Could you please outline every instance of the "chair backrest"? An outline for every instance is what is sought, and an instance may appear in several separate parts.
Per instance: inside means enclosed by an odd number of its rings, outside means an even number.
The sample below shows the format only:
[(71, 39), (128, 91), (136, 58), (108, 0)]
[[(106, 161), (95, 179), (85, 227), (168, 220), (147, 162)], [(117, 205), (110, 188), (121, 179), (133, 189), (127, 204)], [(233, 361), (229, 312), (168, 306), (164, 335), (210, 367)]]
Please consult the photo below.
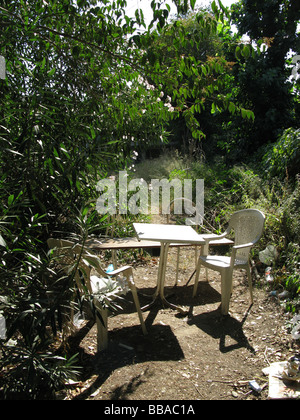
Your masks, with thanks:
[[(89, 292), (92, 293), (92, 287), (90, 281), (91, 270), (93, 266), (102, 277), (107, 277), (107, 275), (101, 267), (97, 256), (92, 254), (86, 248), (81, 245), (68, 240), (51, 238), (47, 240), (48, 247), (53, 250), (54, 256), (67, 274), (69, 274), (76, 265), (78, 269), (74, 276), (79, 290), (84, 291), (82, 280), (80, 274), (84, 275), (85, 285)], [(81, 254), (79, 262), (78, 259)]]
[(234, 231), (234, 245), (240, 245), (249, 243), (253, 243), (250, 247), (243, 248), (237, 251), (236, 258), (239, 260), (247, 262), (249, 257), (249, 253), (252, 245), (258, 242), (262, 235), (264, 227), (265, 219), (265, 215), (261, 211), (254, 209), (246, 209), (234, 213), (231, 217), (229, 223), (227, 230), (228, 232), (232, 230)]

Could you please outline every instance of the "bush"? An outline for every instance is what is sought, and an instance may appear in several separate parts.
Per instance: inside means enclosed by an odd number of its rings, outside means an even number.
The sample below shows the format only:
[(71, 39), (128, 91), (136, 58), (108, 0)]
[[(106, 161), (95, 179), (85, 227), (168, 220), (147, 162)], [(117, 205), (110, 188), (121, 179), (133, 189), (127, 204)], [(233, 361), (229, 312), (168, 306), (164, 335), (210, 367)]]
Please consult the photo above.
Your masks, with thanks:
[(283, 220), (286, 239), (287, 242), (295, 242), (300, 243), (300, 175), (296, 177), (296, 182), (294, 190), (283, 204)]
[[(55, 398), (55, 392), (63, 388), (70, 379), (76, 379), (78, 374), (77, 368), (74, 365), (77, 355), (75, 355), (68, 360), (64, 357), (55, 354), (48, 350), (47, 352), (37, 341), (31, 348), (23, 346), (13, 346), (6, 348), (5, 358), (1, 364), (3, 385), (2, 390), (4, 399), (24, 399), (28, 400), (45, 399), (51, 399)], [(0, 387), (2, 385), (0, 380)]]
[[(0, 341), (0, 397), (24, 399), (52, 398), (56, 392), (62, 388), (68, 379), (73, 379), (78, 370), (74, 366), (75, 356), (65, 357), (65, 349), (62, 345), (62, 354), (57, 348), (57, 331), (63, 329), (70, 313), (70, 307), (76, 305), (74, 294), (75, 287), (74, 274), (74, 268), (70, 267), (70, 272), (68, 276), (53, 269), (53, 259), (47, 253), (40, 240), (41, 232), (45, 228), (43, 219), (33, 214), (27, 225), (21, 219), (26, 209), (25, 202), (17, 202), (10, 198), (8, 206), (3, 206), (3, 213), (2, 222), (6, 222), (2, 231), (5, 235), (5, 245), (0, 247), (0, 292), (1, 302), (0, 309), (6, 321), (6, 338)], [(94, 222), (94, 213), (88, 213), (85, 208), (79, 215), (72, 214), (73, 238), (76, 233), (85, 239), (89, 231), (98, 226)]]
[(275, 143), (269, 146), (268, 149), (263, 158), (263, 163), (266, 171), (269, 176), (277, 176), (282, 179), (291, 177), (294, 178), (299, 172), (300, 150), (300, 129), (290, 128), (284, 131), (284, 132)]

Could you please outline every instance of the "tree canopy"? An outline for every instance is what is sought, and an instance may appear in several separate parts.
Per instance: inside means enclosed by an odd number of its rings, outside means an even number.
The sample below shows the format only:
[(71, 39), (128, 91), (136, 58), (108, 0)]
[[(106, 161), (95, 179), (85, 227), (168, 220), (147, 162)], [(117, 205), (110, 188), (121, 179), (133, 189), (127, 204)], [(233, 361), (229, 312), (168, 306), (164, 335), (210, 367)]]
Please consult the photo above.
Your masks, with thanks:
[[(140, 35), (135, 33), (136, 26), (144, 23), (142, 13), (137, 11), (134, 19), (130, 19), (125, 15), (124, 1), (49, 1), (36, 0), (30, 1), (3, 1), (1, 8), (1, 21), (0, 50), (7, 62), (7, 76), (5, 81), (1, 81), (1, 154), (9, 157), (3, 163), (2, 170), (7, 182), (11, 182), (10, 195), (26, 194), (34, 205), (34, 212), (51, 214), (54, 208), (63, 211), (70, 204), (81, 205), (88, 197), (84, 190), (92, 181), (86, 178), (99, 169), (105, 175), (108, 161), (111, 168), (123, 164), (134, 146), (142, 147), (152, 141), (160, 142), (164, 138), (165, 122), (181, 111), (194, 137), (200, 137), (203, 133), (195, 115), (203, 110), (205, 101), (214, 107), (223, 107), (234, 113), (239, 108), (220, 90), (224, 82), (224, 72), (228, 64), (222, 55), (207, 60), (188, 53), (188, 45), (201, 44), (207, 35), (217, 32), (218, 21), (224, 22), (224, 15), (213, 2), (214, 12), (202, 12), (195, 15), (197, 29), (191, 32), (180, 20), (167, 27), (171, 37), (172, 58), (168, 60), (155, 45), (159, 45), (169, 12), (157, 2), (152, 2), (154, 21), (158, 22), (156, 29)], [(164, 97), (169, 94), (174, 105), (174, 113), (159, 99), (163, 90)], [(187, 1), (178, 3), (180, 12), (187, 12)], [(10, 167), (14, 167), (14, 173), (11, 177)]]
[(259, 53), (249, 58), (242, 72), (237, 73), (237, 80), (241, 89), (241, 95), (252, 104), (256, 119), (256, 123), (249, 139), (250, 144), (256, 147), (265, 143), (273, 142), (284, 129), (298, 123), (299, 114), (295, 115), (295, 104), (298, 100), (293, 94), (293, 85), (290, 80), (291, 68), (287, 65), (288, 53), (297, 54), (300, 50), (300, 36), (299, 32), (300, 12), (300, 0), (285, 1), (279, 0), (269, 0), (262, 2), (245, 0), (233, 5), (233, 11), (232, 18), (239, 31), (240, 35), (248, 35), (251, 42), (259, 46)]

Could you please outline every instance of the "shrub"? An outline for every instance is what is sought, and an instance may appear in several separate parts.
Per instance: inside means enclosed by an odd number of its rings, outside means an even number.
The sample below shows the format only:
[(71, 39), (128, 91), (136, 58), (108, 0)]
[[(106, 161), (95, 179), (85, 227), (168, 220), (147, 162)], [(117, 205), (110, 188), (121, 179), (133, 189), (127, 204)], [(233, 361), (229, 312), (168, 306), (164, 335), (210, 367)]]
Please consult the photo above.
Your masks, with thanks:
[(287, 242), (300, 242), (300, 175), (296, 177), (296, 182), (294, 190), (291, 195), (287, 198), (283, 204), (283, 221), (285, 230), (285, 234)]
[(282, 134), (274, 144), (270, 145), (268, 149), (263, 158), (263, 163), (266, 171), (269, 176), (277, 176), (282, 179), (291, 177), (295, 177), (295, 175), (299, 172), (300, 150), (300, 129), (289, 128)]

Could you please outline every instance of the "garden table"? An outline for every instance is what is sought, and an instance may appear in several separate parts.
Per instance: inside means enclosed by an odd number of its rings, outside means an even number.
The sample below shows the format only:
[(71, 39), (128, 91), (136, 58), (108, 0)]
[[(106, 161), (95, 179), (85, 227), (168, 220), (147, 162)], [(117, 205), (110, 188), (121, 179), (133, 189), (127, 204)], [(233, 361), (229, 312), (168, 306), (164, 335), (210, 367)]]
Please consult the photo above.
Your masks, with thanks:
[(157, 242), (161, 242), (159, 266), (156, 291), (153, 300), (150, 304), (143, 307), (142, 310), (148, 309), (155, 302), (157, 298), (160, 298), (164, 304), (178, 311), (183, 314), (187, 312), (181, 307), (168, 302), (164, 294), (165, 277), (168, 253), (169, 246), (174, 243), (179, 244), (205, 245), (205, 240), (191, 226), (183, 225), (160, 224), (144, 223), (134, 223), (133, 226), (138, 239)]

